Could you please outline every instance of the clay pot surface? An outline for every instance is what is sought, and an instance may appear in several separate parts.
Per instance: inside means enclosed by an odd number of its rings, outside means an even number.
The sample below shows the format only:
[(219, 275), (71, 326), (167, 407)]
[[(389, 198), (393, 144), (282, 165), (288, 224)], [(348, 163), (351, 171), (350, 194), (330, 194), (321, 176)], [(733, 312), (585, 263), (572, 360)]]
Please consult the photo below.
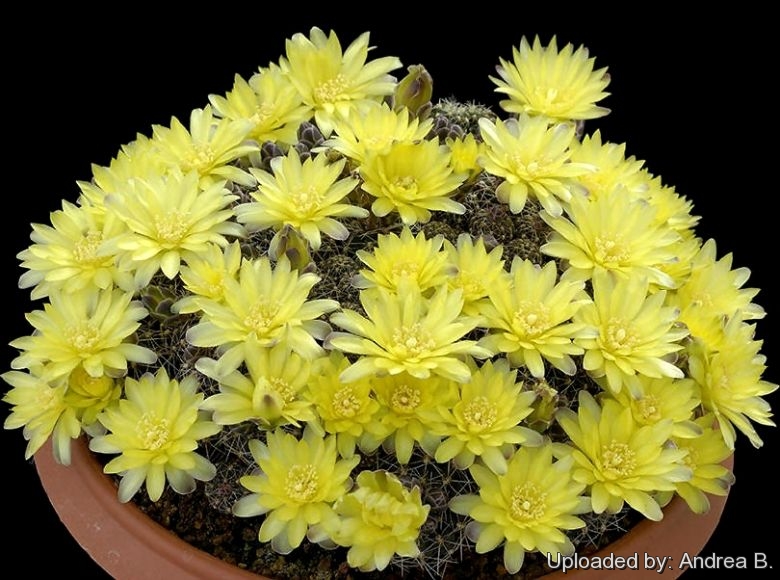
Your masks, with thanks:
[[(637, 568), (587, 569), (571, 570), (564, 574), (561, 570), (545, 576), (543, 580), (613, 580), (628, 579), (632, 580), (675, 579), (685, 572), (685, 568), (679, 568), (685, 554), (691, 559), (700, 553), (718, 525), (728, 496), (709, 496), (710, 509), (706, 514), (695, 515), (681, 498), (676, 497), (663, 509), (664, 517), (658, 522), (643, 520), (622, 537), (595, 554), (588, 556), (588, 561), (612, 557), (614, 563), (619, 558), (634, 558), (630, 563)], [(723, 464), (733, 471), (734, 459), (733, 454)], [(659, 573), (658, 568), (661, 562), (665, 562), (663, 571)]]
[(90, 557), (108, 573), (119, 580), (198, 580), (213, 579), (236, 580), (257, 580), (261, 577), (232, 565), (194, 547), (151, 519), (132, 503), (121, 504), (117, 498), (117, 488), (112, 479), (103, 473), (102, 467), (88, 447), (86, 439), (82, 438), (72, 443), (72, 460), (70, 466), (61, 466), (54, 461), (50, 441), (35, 454), (35, 464), (44, 488), (61, 521)]
[[(103, 474), (102, 468), (82, 438), (72, 444), (72, 463), (68, 468), (54, 462), (50, 442), (35, 455), (35, 464), (45, 490), (60, 519), (83, 549), (107, 572), (119, 580), (192, 580), (201, 579), (245, 580), (263, 578), (225, 562), (190, 545), (148, 517), (132, 503), (122, 504), (117, 500), (116, 487), (112, 479)], [(599, 552), (588, 557), (588, 562), (609, 557), (626, 559), (635, 557), (638, 569), (587, 569), (571, 570), (564, 574), (560, 570), (546, 576), (543, 580), (599, 580), (676, 578), (685, 571), (678, 566), (684, 554), (693, 557), (701, 551), (717, 526), (727, 498), (710, 496), (711, 508), (707, 515), (695, 516), (681, 499), (675, 498), (664, 510), (664, 519), (660, 522), (643, 521), (623, 537)], [(672, 557), (662, 575), (656, 570), (660, 559)], [(645, 568), (648, 557), (653, 557), (656, 569)], [(732, 456), (725, 464), (731, 469), (734, 461)]]

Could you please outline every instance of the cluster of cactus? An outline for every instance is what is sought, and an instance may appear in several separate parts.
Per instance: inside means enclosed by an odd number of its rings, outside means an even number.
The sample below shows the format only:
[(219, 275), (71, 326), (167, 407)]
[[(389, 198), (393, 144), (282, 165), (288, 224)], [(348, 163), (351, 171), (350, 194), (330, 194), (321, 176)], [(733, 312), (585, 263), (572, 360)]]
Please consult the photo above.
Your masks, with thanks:
[(3, 377), (13, 388), (5, 398), (14, 407), (5, 427), (24, 427), (28, 458), (51, 436), (56, 460), (69, 464), (71, 440), (86, 431), (92, 451), (116, 455), (103, 469), (119, 478), (118, 498), (126, 503), (144, 487), (152, 503), (168, 488), (182, 495), (201, 489), (219, 520), (230, 514), (258, 523), (257, 540), (284, 557), (330, 548), (346, 548), (346, 568), (380, 572), (393, 563), (401, 572), (443, 577), (451, 564), (476, 551), (484, 571), (500, 562), (511, 575), (529, 561), (537, 574), (547, 553), (554, 559), (600, 546), (602, 538), (630, 524), (627, 507), (656, 522), (676, 494), (697, 514), (709, 510), (709, 495), (726, 495), (734, 477), (724, 465), (740, 430), (757, 447), (763, 444), (753, 424), (772, 425), (770, 406), (762, 397), (778, 387), (761, 379), (765, 363), (753, 321), (764, 317), (744, 268), (733, 269), (730, 254), (718, 260), (715, 242), (697, 237), (691, 203), (598, 132), (583, 137), (584, 121), (606, 116), (607, 69), (596, 69), (586, 49), (522, 39), (512, 62), (501, 59), (494, 79), (506, 120), (479, 104), (432, 100), (432, 78), (420, 64), (399, 81), (389, 73), (402, 65), (394, 56), (367, 62), (367, 32), (343, 51), (336, 36), (316, 28), (288, 40), (286, 55), (191, 113), (189, 130), (176, 118), (124, 146), (108, 167), (93, 166), (93, 181), (79, 182), (82, 198), (52, 214), (52, 226), (35, 224), (30, 247), (18, 255), (27, 271), (19, 281), (45, 306), (27, 316), (35, 331), (10, 343), (20, 351)]
[[(380, 447), (376, 452), (363, 458), (359, 468), (384, 470), (394, 474), (408, 487), (420, 487), (423, 501), (432, 507), (418, 539), (420, 554), (416, 559), (394, 558), (391, 564), (403, 573), (421, 571), (432, 578), (442, 578), (448, 566), (459, 562), (464, 550), (470, 549), (465, 533), (467, 518), (453, 513), (447, 506), (448, 499), (460, 494), (475, 493), (477, 488), (468, 471), (455, 468), (451, 463), (439, 464), (419, 448), (415, 450), (409, 463), (404, 465)], [(540, 205), (531, 199), (521, 213), (513, 214), (495, 196), (498, 179), (486, 174), (462, 188), (461, 196), (467, 211), (465, 215), (443, 214), (427, 223), (411, 228), (431, 238), (440, 235), (454, 244), (463, 231), (486, 240), (488, 247), (503, 245), (507, 271), (515, 256), (537, 262), (541, 261), (540, 247), (546, 240), (550, 228), (539, 217)], [(179, 280), (158, 275), (142, 293), (142, 299), (151, 314), (138, 331), (139, 342), (153, 348), (171, 376), (182, 377), (191, 372), (198, 358), (214, 355), (213, 350), (194, 347), (185, 340), (186, 330), (198, 322), (198, 315), (173, 313), (170, 306), (186, 294)], [(327, 298), (338, 300), (342, 307), (362, 312), (358, 290), (350, 283), (362, 266), (354, 257), (358, 250), (373, 251), (377, 234), (393, 230), (392, 220), (344, 220), (351, 234), (346, 242), (325, 239), (319, 251), (312, 253), (307, 270), (316, 272), (321, 279), (312, 290), (311, 299)], [(257, 428), (250, 423), (224, 427), (220, 433), (204, 442), (204, 453), (217, 466), (217, 476), (203, 486), (211, 508), (230, 515), (233, 503), (247, 492), (238, 480), (252, 471), (254, 466), (247, 442), (257, 437)], [(583, 371), (573, 378), (553, 369), (544, 380), (538, 380), (526, 373), (523, 377), (527, 386), (538, 394), (535, 414), (527, 421), (543, 430), (549, 428), (556, 407), (574, 405), (578, 391), (585, 387), (597, 393), (598, 389)], [(485, 115), (486, 108), (476, 105), (462, 105), (450, 99), (433, 106), (432, 110), (442, 125), (453, 127), (468, 126), (474, 115)], [(595, 516), (573, 541), (578, 546), (592, 548), (603, 530), (618, 529), (626, 510), (620, 513)], [(272, 233), (265, 229), (241, 241), (242, 254), (249, 260), (266, 254)], [(322, 143), (322, 137), (314, 124), (303, 123), (295, 149), (304, 155)], [(266, 168), (271, 158), (282, 154), (276, 144), (266, 143), (256, 164), (260, 168)], [(204, 394), (217, 393), (217, 382), (201, 375)], [(146, 371), (143, 365), (131, 365), (137, 375)], [(300, 428), (286, 427), (291, 432), (300, 434)], [(553, 431), (563, 441), (566, 436), (560, 431)], [(237, 205), (249, 194), (241, 193)]]

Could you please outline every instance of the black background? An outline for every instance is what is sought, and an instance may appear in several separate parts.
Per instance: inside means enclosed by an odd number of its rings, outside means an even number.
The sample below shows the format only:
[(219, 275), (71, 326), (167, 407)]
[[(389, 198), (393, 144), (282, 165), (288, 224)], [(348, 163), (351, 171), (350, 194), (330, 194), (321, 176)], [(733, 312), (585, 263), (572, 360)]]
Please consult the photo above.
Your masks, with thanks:
[[(372, 57), (397, 55), (405, 65), (424, 63), (434, 77), (436, 98), (455, 95), (497, 106), (489, 78), (500, 56), (508, 58), (521, 37), (539, 34), (545, 43), (556, 33), (561, 44), (586, 44), (598, 65), (610, 67), (612, 95), (603, 104), (614, 111), (608, 117), (589, 123), (585, 130), (601, 128), (604, 139), (627, 144), (628, 153), (646, 161), (646, 166), (694, 202), (696, 215), (704, 216), (697, 231), (703, 238), (716, 237), (719, 253), (734, 252), (735, 266), (749, 267), (753, 273), (747, 286), (763, 288), (756, 300), (769, 312), (758, 328), (768, 360), (767, 381), (780, 382), (778, 347), (778, 288), (771, 274), (777, 271), (775, 199), (779, 195), (776, 158), (777, 90), (769, 86), (776, 75), (776, 48), (770, 45), (769, 16), (741, 6), (741, 13), (710, 11), (683, 22), (679, 14), (650, 12), (634, 5), (631, 13), (602, 10), (590, 2), (574, 11), (560, 5), (544, 14), (506, 13), (481, 3), (462, 13), (443, 6), (438, 14), (424, 14), (419, 6), (395, 3), (355, 11), (333, 3), (319, 17), (296, 3), (279, 16), (280, 6), (253, 9), (227, 4), (170, 15), (137, 12), (79, 18), (70, 13), (45, 15), (58, 28), (47, 31), (29, 6), (21, 16), (6, 17), (6, 29), (18, 32), (13, 44), (6, 33), (3, 42), (4, 153), (2, 158), (4, 210), (2, 258), (5, 305), (0, 340), (4, 371), (14, 354), (7, 342), (30, 331), (22, 315), (31, 308), (27, 292), (16, 290), (16, 278), (22, 272), (14, 255), (26, 246), (31, 222), (46, 222), (61, 198), (76, 201), (76, 179), (90, 179), (90, 163), (107, 165), (120, 146), (140, 132), (149, 135), (152, 124), (168, 124), (173, 114), (185, 122), (192, 108), (205, 106), (208, 94), (229, 91), (236, 72), (246, 77), (283, 54), (285, 38), (316, 25), (337, 31), (344, 47), (362, 31), (371, 30)], [(3, 520), (2, 560), (6, 567), (20, 567), (31, 577), (66, 571), (79, 578), (105, 577), (63, 529), (41, 489), (32, 464), (23, 459), (24, 442), (19, 431), (1, 432)], [(778, 481), (772, 473), (779, 453), (776, 429), (760, 427), (766, 447), (757, 452), (740, 436), (736, 458), (736, 480), (719, 527), (703, 553), (737, 557), (767, 552), (770, 563), (780, 566), (773, 528), (778, 521)], [(698, 571), (683, 578), (712, 577)], [(779, 409), (777, 394), (768, 398)]]

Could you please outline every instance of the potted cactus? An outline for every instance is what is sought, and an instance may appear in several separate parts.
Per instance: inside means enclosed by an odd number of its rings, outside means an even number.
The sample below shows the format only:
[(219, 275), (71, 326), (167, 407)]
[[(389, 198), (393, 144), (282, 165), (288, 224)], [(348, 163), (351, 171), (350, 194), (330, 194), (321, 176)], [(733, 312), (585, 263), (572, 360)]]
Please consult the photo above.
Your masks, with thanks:
[(727, 493), (733, 477), (724, 462), (739, 436), (760, 445), (753, 423), (769, 423), (768, 393), (754, 323), (765, 314), (726, 251), (699, 236), (691, 203), (602, 132), (589, 130), (590, 121), (603, 117), (608, 75), (581, 46), (521, 37), (492, 80), (503, 100), (495, 107), (432, 97), (432, 75), (421, 65), (403, 70), (397, 57), (367, 58), (368, 34), (340, 43), (335, 33), (315, 29), (289, 36), (283, 56), (184, 117), (153, 126), (80, 184), (80, 196), (53, 210), (50, 224), (35, 226), (31, 245), (19, 255), (25, 270), (20, 283), (38, 301), (28, 319), (35, 330), (13, 340), (7, 427), (24, 427), (30, 455), (51, 437), (54, 458), (68, 464), (74, 438), (84, 436), (117, 486), (118, 502), (136, 502), (161, 522), (179, 499), (240, 520), (255, 557), (225, 556), (266, 575), (307, 574), (326, 560), (351, 571), (443, 575), (453, 566), (528, 574), (553, 571), (565, 558), (602, 548), (592, 537), (597, 530), (633, 526), (638, 519), (661, 520), (668, 501), (687, 506), (693, 518)]

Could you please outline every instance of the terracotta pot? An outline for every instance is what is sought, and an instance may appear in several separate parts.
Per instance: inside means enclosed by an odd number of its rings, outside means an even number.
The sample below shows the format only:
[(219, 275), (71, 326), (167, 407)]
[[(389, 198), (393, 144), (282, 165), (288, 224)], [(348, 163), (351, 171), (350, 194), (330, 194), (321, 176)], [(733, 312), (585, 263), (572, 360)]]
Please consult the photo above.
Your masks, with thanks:
[[(675, 497), (664, 509), (664, 517), (660, 522), (642, 521), (621, 538), (590, 557), (589, 559), (610, 557), (623, 558), (635, 557), (637, 569), (588, 569), (572, 570), (564, 574), (560, 571), (544, 576), (544, 580), (619, 580), (623, 579), (640, 580), (656, 579), (660, 577), (671, 580), (679, 577), (686, 570), (679, 567), (684, 555), (691, 558), (699, 554), (709, 540), (718, 524), (725, 506), (727, 496), (710, 496), (710, 510), (704, 515), (695, 515), (681, 498)], [(662, 573), (657, 572), (658, 564), (665, 558), (671, 558)], [(733, 454), (723, 464), (733, 471), (734, 459)], [(646, 558), (653, 558), (655, 569), (646, 564)]]
[(121, 504), (117, 498), (117, 488), (112, 479), (103, 474), (102, 467), (88, 447), (85, 438), (72, 443), (72, 464), (67, 467), (57, 464), (53, 458), (50, 441), (35, 454), (35, 464), (43, 486), (60, 519), (83, 549), (108, 573), (119, 580), (203, 580), (208, 579), (241, 580), (258, 580), (259, 576), (238, 568), (194, 547), (148, 517), (132, 503)]
[[(257, 580), (261, 577), (229, 564), (195, 548), (149, 518), (132, 503), (122, 504), (117, 501), (115, 483), (103, 474), (102, 468), (88, 448), (83, 438), (73, 443), (71, 467), (55, 464), (49, 442), (35, 455), (35, 464), (44, 488), (59, 517), (79, 544), (106, 571), (117, 579), (148, 580), (201, 580), (218, 578), (222, 580)], [(683, 571), (677, 567), (684, 553), (693, 556), (700, 552), (714, 531), (725, 505), (726, 497), (711, 497), (711, 509), (705, 516), (694, 516), (685, 503), (677, 498), (664, 510), (664, 519), (660, 522), (643, 521), (622, 538), (591, 557), (637, 557), (638, 570), (572, 570), (565, 574), (559, 571), (546, 576), (545, 580), (585, 580), (677, 578)], [(655, 558), (672, 556), (672, 565), (659, 575), (655, 570), (643, 569), (645, 554)], [(733, 458), (729, 458), (726, 465), (733, 468)]]

